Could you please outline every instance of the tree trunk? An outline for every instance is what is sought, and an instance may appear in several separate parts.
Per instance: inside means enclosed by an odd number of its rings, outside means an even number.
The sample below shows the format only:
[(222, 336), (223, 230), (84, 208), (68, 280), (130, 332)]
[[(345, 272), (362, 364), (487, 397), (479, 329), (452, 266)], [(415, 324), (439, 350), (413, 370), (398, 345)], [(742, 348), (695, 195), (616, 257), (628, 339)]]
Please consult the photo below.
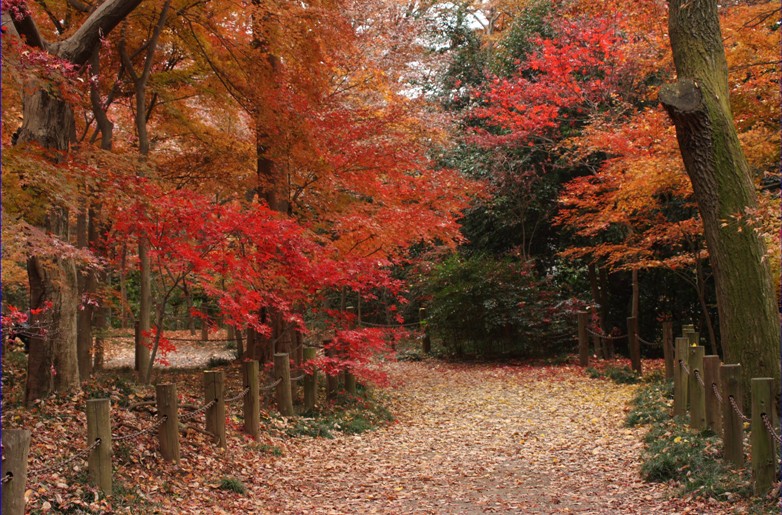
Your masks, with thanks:
[(149, 341), (149, 334), (151, 327), (152, 299), (151, 284), (151, 269), (149, 257), (149, 242), (146, 238), (140, 237), (139, 242), (140, 282), (140, 292), (139, 315), (138, 323), (139, 325), (139, 336), (138, 343), (136, 347), (136, 362), (138, 365), (138, 376), (140, 381), (146, 384), (147, 379), (146, 372), (149, 366), (150, 354), (151, 345)]
[(76, 347), (76, 317), (78, 294), (76, 283), (76, 269), (72, 260), (57, 257), (51, 258), (34, 256), (29, 259), (27, 264), (30, 289), (30, 306), (32, 310), (42, 309), (42, 313), (31, 315), (31, 326), (40, 329), (33, 332), (29, 348), (28, 369), (25, 397), (25, 401), (28, 406), (35, 400), (46, 396), (54, 391), (67, 391), (79, 388), (79, 377)]
[(721, 337), (727, 363), (742, 363), (744, 390), (749, 391), (749, 379), (753, 377), (774, 377), (777, 392), (780, 387), (780, 326), (765, 246), (756, 232), (741, 220), (747, 216), (746, 209), (756, 206), (756, 196), (748, 165), (738, 140), (729, 103), (726, 61), (715, 0), (669, 0), (669, 31), (678, 81), (661, 89), (660, 99), (673, 121), (686, 170), (691, 180), (701, 216), (715, 280)]
[[(91, 302), (85, 302), (94, 296), (95, 280), (90, 281), (89, 276), (95, 274), (89, 269), (80, 269), (77, 278), (79, 301), (77, 313), (77, 351), (79, 375), (81, 381), (87, 380), (92, 372), (92, 324), (93, 306)], [(84, 249), (88, 247), (88, 217), (86, 205), (82, 205), (78, 214), (76, 227), (77, 235), (77, 247)]]

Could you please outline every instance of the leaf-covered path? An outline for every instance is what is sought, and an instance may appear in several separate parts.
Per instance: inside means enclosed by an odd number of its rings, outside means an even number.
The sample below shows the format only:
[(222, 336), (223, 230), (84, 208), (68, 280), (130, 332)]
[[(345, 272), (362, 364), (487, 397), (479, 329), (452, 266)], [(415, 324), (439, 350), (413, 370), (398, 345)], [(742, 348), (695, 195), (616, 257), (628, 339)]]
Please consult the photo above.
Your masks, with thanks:
[[(308, 513), (680, 513), (682, 500), (669, 499), (669, 487), (642, 482), (638, 473), (643, 429), (623, 428), (625, 409), (635, 387), (590, 379), (578, 369), (567, 367), (518, 367), (450, 365), (431, 363), (400, 363), (392, 366), (392, 376), (400, 385), (391, 391), (392, 405), (399, 422), (388, 428), (357, 436), (344, 436), (331, 440), (298, 439), (281, 458), (265, 466), (264, 509), (274, 512)], [(710, 513), (718, 513), (720, 508), (711, 505)]]

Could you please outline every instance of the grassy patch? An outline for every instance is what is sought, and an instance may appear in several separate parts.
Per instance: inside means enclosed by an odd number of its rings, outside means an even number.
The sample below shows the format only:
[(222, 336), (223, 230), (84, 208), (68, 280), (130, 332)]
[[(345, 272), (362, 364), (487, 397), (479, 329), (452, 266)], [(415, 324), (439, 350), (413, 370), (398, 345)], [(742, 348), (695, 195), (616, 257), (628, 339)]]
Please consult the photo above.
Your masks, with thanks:
[(242, 482), (239, 479), (231, 477), (222, 478), (218, 487), (219, 489), (234, 492), (243, 495), (247, 492), (246, 488)]
[(360, 434), (388, 424), (394, 420), (393, 416), (381, 403), (374, 399), (369, 391), (359, 388), (357, 395), (350, 395), (343, 392), (334, 399), (325, 403), (323, 406), (302, 414), (302, 416), (294, 420), (292, 425), (285, 430), (286, 435), (294, 437), (303, 436), (333, 438), (336, 431), (346, 434)]
[(207, 365), (207, 369), (212, 369), (220, 367), (227, 366), (231, 364), (231, 360), (227, 358), (213, 356), (208, 359)]
[(731, 469), (722, 459), (722, 440), (710, 431), (695, 431), (688, 427), (686, 417), (670, 418), (670, 400), (672, 396), (672, 382), (663, 380), (644, 384), (638, 391), (632, 403), (634, 408), (627, 415), (626, 426), (650, 425), (650, 429), (645, 438), (645, 447), (641, 472), (643, 479), (653, 482), (674, 482), (679, 485), (681, 494), (693, 493), (699, 496), (710, 497), (720, 500), (732, 500), (750, 497), (753, 492), (749, 470), (743, 469), (739, 470)]
[(253, 449), (265, 454), (268, 454), (279, 457), (283, 455), (283, 450), (279, 447), (274, 445), (264, 444), (258, 444), (251, 447), (254, 448)]
[(673, 385), (671, 381), (657, 381), (650, 383), (637, 391), (636, 395), (632, 402), (632, 409), (628, 414), (625, 423), (627, 426), (631, 427), (664, 421), (670, 417), (670, 400), (673, 394)]
[(617, 367), (609, 366), (602, 370), (591, 367), (586, 368), (587, 373), (591, 378), (602, 379), (609, 379), (619, 384), (636, 384), (641, 382), (642, 377), (628, 367)]

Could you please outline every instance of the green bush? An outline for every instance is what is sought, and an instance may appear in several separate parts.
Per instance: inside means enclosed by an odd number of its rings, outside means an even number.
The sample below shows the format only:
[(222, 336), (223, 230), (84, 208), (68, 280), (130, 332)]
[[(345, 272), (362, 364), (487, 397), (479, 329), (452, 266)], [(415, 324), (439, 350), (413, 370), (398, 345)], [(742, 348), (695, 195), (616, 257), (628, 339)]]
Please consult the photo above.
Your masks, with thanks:
[(219, 489), (230, 491), (244, 495), (247, 491), (246, 488), (241, 481), (235, 478), (231, 477), (225, 477), (221, 479)]
[(472, 355), (493, 357), (505, 355), (524, 356), (538, 356), (552, 354), (572, 347), (572, 336), (575, 332), (574, 315), (578, 301), (561, 297), (551, 280), (540, 276), (531, 263), (523, 263), (516, 259), (500, 259), (479, 255), (467, 257), (455, 255), (438, 266), (423, 287), (423, 294), (430, 298), (427, 323), (433, 337), (441, 341), (450, 354), (457, 357)]
[(207, 369), (211, 369), (220, 367), (230, 365), (231, 361), (228, 358), (212, 356), (209, 359), (207, 363)]

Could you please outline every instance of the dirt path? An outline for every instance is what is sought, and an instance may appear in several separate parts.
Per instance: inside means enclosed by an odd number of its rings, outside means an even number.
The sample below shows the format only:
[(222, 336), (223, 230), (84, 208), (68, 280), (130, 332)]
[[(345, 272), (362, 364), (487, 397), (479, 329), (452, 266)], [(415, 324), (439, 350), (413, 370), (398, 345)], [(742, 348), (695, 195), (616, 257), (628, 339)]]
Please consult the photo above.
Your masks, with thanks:
[[(299, 513), (677, 513), (668, 486), (643, 483), (638, 476), (642, 430), (623, 428), (625, 408), (635, 388), (587, 378), (577, 369), (538, 367), (457, 366), (431, 363), (401, 363), (393, 366), (392, 378), (405, 382), (391, 393), (398, 423), (388, 429), (330, 440), (297, 439), (283, 457), (266, 466), (262, 509), (274, 512)], [(716, 505), (707, 513), (720, 513)]]

